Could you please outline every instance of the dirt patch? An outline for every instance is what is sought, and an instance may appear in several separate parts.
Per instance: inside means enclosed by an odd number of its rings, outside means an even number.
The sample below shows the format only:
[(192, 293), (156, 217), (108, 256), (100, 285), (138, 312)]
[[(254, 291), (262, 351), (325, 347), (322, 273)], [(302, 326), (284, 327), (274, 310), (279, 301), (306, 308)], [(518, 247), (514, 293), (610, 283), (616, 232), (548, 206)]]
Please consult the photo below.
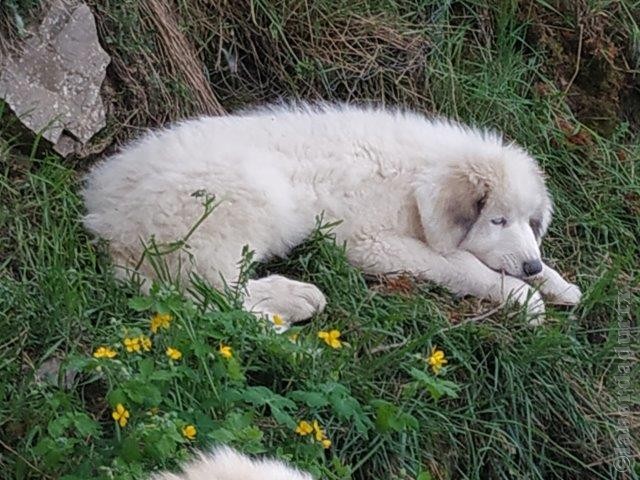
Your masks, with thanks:
[(385, 294), (394, 294), (407, 297), (411, 296), (417, 293), (416, 279), (407, 274), (400, 274), (398, 275), (380, 275), (376, 276), (371, 286), (371, 290)]
[[(630, 35), (620, 23), (620, 19), (632, 13), (619, 3), (609, 3), (606, 8), (591, 7), (585, 0), (571, 2), (556, 0), (546, 7), (540, 2), (530, 2), (521, 10), (521, 19), (531, 22), (526, 41), (546, 55), (542, 71), (553, 80), (559, 89), (567, 94), (567, 103), (576, 117), (583, 123), (603, 135), (611, 135), (621, 120), (629, 123), (636, 132), (640, 129), (640, 85), (637, 66), (638, 59)], [(585, 139), (577, 139), (579, 144)]]

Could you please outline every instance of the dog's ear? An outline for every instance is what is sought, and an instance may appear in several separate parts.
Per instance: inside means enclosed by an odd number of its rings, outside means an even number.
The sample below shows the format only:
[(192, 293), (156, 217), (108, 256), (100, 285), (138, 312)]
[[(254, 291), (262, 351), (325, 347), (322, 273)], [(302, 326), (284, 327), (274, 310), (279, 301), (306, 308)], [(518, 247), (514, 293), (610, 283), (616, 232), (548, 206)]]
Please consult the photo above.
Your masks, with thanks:
[(552, 218), (553, 210), (553, 204), (549, 194), (545, 187), (544, 196), (544, 201), (534, 216), (530, 221), (530, 225), (537, 241), (539, 245), (546, 233)]
[(444, 252), (456, 250), (480, 215), (489, 194), (490, 186), (483, 178), (462, 168), (453, 168), (439, 175), (431, 175), (421, 181), (417, 182), (415, 192), (423, 229), (427, 244), (437, 251)]

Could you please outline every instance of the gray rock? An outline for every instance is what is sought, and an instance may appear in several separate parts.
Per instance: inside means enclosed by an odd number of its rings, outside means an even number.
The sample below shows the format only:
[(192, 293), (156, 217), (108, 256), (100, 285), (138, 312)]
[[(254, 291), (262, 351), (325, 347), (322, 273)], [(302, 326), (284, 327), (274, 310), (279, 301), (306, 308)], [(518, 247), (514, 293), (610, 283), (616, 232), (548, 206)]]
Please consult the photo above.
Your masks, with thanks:
[[(53, 357), (43, 362), (35, 372), (35, 379), (37, 383), (63, 387), (63, 388), (68, 389), (72, 387), (79, 371), (70, 367), (62, 370), (62, 360), (56, 357)], [(58, 385), (60, 381), (62, 385)]]
[(94, 17), (88, 6), (81, 2), (68, 0), (57, 0), (52, 3), (39, 27), (33, 30), (18, 54), (5, 56), (1, 66), (0, 79), (0, 94), (26, 126), (53, 143), (56, 150), (63, 155), (67, 155), (86, 143), (95, 133), (105, 126), (105, 111), (100, 94), (100, 88), (105, 76), (110, 57), (99, 45)]

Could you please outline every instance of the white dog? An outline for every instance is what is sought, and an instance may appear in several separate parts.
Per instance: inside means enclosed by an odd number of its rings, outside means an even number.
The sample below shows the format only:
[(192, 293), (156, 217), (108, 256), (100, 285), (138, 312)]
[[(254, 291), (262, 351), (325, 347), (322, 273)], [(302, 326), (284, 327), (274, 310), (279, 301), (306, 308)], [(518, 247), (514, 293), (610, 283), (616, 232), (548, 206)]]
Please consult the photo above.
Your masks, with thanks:
[(278, 461), (270, 460), (253, 460), (228, 448), (222, 448), (210, 454), (199, 454), (197, 459), (184, 466), (182, 471), (177, 473), (161, 473), (151, 477), (152, 480), (314, 480), (309, 474), (290, 467)]
[[(107, 239), (115, 263), (130, 269), (140, 262), (143, 241), (153, 236), (160, 243), (182, 238), (202, 213), (202, 205), (191, 194), (204, 188), (222, 203), (189, 239), (191, 257), (178, 252), (167, 257), (168, 265), (184, 278), (192, 270), (218, 287), (237, 278), (242, 248), (248, 244), (258, 261), (285, 255), (314, 229), (316, 216), (324, 212), (325, 220), (342, 220), (335, 232), (338, 242), (346, 242), (349, 261), (369, 274), (404, 272), (443, 285), (456, 294), (476, 296), (502, 302), (510, 299), (525, 305), (535, 315), (545, 310), (540, 293), (557, 303), (576, 304), (581, 291), (541, 261), (539, 244), (551, 220), (552, 206), (541, 172), (534, 159), (517, 145), (504, 143), (498, 135), (412, 113), (340, 106), (263, 109), (225, 117), (200, 118), (152, 133), (97, 166), (89, 175), (84, 195), (88, 213), (84, 221), (89, 230)], [(325, 298), (315, 286), (274, 275), (248, 281), (245, 307), (266, 315), (278, 314), (291, 323), (307, 318), (324, 307)], [(139, 270), (144, 277), (153, 277), (153, 269), (144, 261)]]

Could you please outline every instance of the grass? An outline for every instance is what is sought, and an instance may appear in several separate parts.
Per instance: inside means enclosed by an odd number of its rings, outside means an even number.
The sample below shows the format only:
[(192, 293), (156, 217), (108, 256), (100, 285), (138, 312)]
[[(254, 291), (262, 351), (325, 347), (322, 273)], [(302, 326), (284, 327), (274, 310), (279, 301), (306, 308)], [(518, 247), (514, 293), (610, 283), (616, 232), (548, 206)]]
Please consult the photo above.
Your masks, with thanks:
[[(275, 271), (316, 283), (330, 299), (326, 312), (295, 330), (297, 341), (276, 334), (239, 309), (235, 292), (216, 292), (197, 281), (195, 299), (186, 299), (168, 285), (158, 285), (150, 297), (140, 297), (132, 285), (115, 282), (102, 246), (89, 238), (78, 222), (83, 210), (77, 193), (86, 161), (61, 160), (36, 141), (24, 140), (5, 107), (0, 119), (0, 478), (141, 478), (148, 469), (171, 467), (193, 450), (224, 442), (250, 452), (270, 452), (328, 479), (633, 479), (640, 474), (637, 370), (640, 299), (637, 268), (640, 206), (638, 116), (626, 106), (637, 102), (637, 5), (627, 2), (527, 3), (379, 1), (298, 3), (255, 1), (215, 7), (198, 2), (177, 2), (179, 25), (192, 44), (214, 94), (226, 110), (280, 98), (303, 98), (399, 104), (499, 129), (531, 150), (546, 170), (557, 213), (543, 248), (546, 259), (583, 288), (584, 300), (576, 309), (552, 309), (544, 327), (528, 329), (521, 312), (497, 310), (475, 299), (457, 299), (435, 286), (367, 279), (350, 267), (325, 226), (288, 258), (257, 267), (260, 272)], [(103, 43), (115, 60), (108, 79), (113, 114), (100, 142), (134, 137), (142, 127), (194, 114), (208, 107), (205, 96), (190, 97), (189, 76), (181, 62), (172, 62), (142, 4), (131, 0), (94, 4)], [(298, 421), (318, 419), (333, 444), (330, 449), (294, 432)], [(30, 2), (9, 2), (1, 28), (10, 28), (17, 14), (29, 19)], [(121, 340), (146, 335), (154, 342), (150, 352), (127, 353)], [(449, 362), (437, 377), (424, 361), (434, 346), (445, 352)], [(158, 311), (172, 314), (171, 328), (151, 335), (148, 322)], [(317, 338), (317, 332), (336, 328), (346, 344), (334, 350)], [(117, 427), (110, 414), (119, 402), (132, 413), (125, 428)], [(116, 359), (92, 359), (99, 345), (117, 350)], [(171, 345), (184, 355), (171, 363), (164, 352)], [(181, 432), (187, 424), (197, 427), (195, 440), (188, 440)], [(219, 354), (221, 343), (233, 347), (231, 360)], [(620, 472), (621, 457), (629, 458), (632, 467)]]

